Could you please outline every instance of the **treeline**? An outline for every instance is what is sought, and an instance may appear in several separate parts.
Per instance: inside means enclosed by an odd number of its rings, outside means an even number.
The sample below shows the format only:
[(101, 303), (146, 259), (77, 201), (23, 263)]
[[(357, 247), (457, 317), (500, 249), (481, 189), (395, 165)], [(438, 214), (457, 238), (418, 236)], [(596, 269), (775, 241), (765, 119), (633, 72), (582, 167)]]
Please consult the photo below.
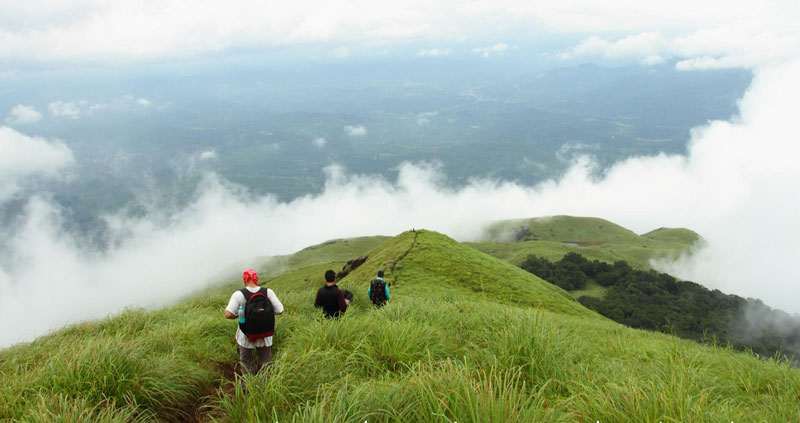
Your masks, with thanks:
[(738, 349), (748, 348), (761, 355), (772, 357), (778, 354), (796, 363), (800, 363), (800, 319), (779, 310), (774, 310), (757, 300), (726, 294), (718, 290), (710, 290), (694, 282), (678, 280), (668, 274), (634, 269), (624, 261), (618, 261), (613, 264), (597, 261), (590, 261), (576, 253), (568, 253), (560, 261), (552, 262), (532, 254), (519, 266), (524, 269), (568, 291), (583, 289), (591, 281), (607, 288), (603, 298), (582, 296), (577, 300), (585, 306), (617, 322), (636, 328), (655, 330), (700, 342), (712, 342), (731, 345)]

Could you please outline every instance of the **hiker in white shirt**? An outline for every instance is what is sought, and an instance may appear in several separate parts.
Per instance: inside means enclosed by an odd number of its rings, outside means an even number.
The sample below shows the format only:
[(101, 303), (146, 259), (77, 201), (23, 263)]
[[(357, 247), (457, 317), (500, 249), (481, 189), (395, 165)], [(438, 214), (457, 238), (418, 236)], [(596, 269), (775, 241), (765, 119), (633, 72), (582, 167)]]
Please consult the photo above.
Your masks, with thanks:
[[(242, 325), (238, 325), (236, 333), (236, 338), (241, 364), (244, 371), (254, 375), (271, 362), (272, 330), (267, 332), (268, 336), (261, 334), (255, 339), (242, 331)], [(239, 307), (245, 308), (247, 301), (245, 297), (245, 291), (250, 292), (250, 298), (256, 297), (254, 294), (263, 293), (271, 304), (275, 316), (283, 313), (283, 306), (272, 289), (262, 288), (258, 285), (258, 275), (252, 268), (243, 272), (244, 289), (233, 293), (224, 312), (225, 318), (230, 319), (239, 319)], [(258, 356), (257, 364), (254, 356), (256, 352)]]

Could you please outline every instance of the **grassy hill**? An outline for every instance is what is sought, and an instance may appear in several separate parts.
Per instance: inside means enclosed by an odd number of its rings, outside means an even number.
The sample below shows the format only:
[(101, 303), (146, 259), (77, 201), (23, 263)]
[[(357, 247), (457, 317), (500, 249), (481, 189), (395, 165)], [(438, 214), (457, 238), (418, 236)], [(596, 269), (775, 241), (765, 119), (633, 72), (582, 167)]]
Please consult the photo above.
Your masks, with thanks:
[(610, 262), (624, 260), (636, 268), (649, 269), (651, 259), (673, 257), (685, 251), (701, 239), (699, 235), (687, 229), (677, 228), (661, 228), (643, 235), (638, 235), (631, 231), (606, 220), (597, 218), (562, 216), (502, 221), (488, 227), (485, 231), (484, 237), (487, 241), (468, 244), (474, 248), (517, 265), (521, 263), (529, 254), (534, 254), (555, 262), (569, 252), (576, 252), (589, 259)]
[[(782, 363), (719, 347), (705, 346), (666, 335), (627, 328), (582, 307), (570, 295), (507, 262), (434, 232), (417, 230), (393, 237), (343, 240), (322, 244), (269, 264), (259, 274), (273, 276), (261, 282), (275, 291), (287, 310), (277, 321), (272, 368), (246, 380), (248, 395), (233, 381), (237, 358), (233, 336), (236, 323), (222, 318), (222, 309), (242, 281), (235, 279), (178, 305), (156, 311), (130, 310), (113, 318), (76, 325), (37, 340), (0, 351), (0, 421), (17, 422), (365, 422), (794, 422), (800, 419), (800, 371)], [(354, 304), (339, 321), (326, 320), (311, 304), (325, 269), (341, 269), (351, 258), (367, 258), (339, 283), (356, 294)], [(392, 282), (392, 302), (379, 311), (368, 305), (365, 289), (378, 268), (386, 269), (386, 279)], [(613, 244), (623, 246), (624, 240), (646, 238), (649, 246), (668, 246), (687, 234), (673, 231), (640, 237), (600, 223), (619, 237)], [(593, 224), (572, 234), (554, 229), (553, 239), (521, 241), (558, 243), (563, 238), (588, 233)]]

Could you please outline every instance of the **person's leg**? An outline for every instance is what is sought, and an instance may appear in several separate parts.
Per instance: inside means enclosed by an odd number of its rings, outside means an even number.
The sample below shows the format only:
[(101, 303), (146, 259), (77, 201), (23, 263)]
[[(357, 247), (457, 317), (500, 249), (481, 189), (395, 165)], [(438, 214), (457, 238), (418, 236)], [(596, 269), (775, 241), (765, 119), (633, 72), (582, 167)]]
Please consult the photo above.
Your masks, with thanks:
[(254, 349), (245, 348), (240, 345), (237, 345), (239, 353), (240, 358), (240, 362), (242, 366), (242, 370), (243, 374), (246, 373), (255, 374), (256, 370), (255, 368)]
[(258, 371), (260, 371), (271, 364), (271, 346), (266, 347), (261, 347), (257, 348), (258, 356)]

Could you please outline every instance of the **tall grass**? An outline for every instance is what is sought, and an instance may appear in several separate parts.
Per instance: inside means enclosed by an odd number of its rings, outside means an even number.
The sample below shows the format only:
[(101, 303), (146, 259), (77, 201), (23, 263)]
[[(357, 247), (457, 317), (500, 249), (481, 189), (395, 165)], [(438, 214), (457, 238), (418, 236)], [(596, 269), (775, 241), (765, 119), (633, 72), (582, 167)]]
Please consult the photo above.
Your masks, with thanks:
[[(219, 394), (212, 407), (221, 422), (290, 421), (399, 422), (575, 421), (640, 422), (794, 421), (800, 410), (797, 400), (800, 380), (797, 369), (719, 347), (703, 346), (656, 333), (628, 329), (604, 320), (580, 318), (480, 301), (456, 300), (445, 294), (407, 299), (380, 310), (360, 309), (335, 322), (308, 316), (288, 336), (270, 372), (246, 379), (249, 393)], [(413, 342), (397, 341), (398, 336)], [(387, 362), (386, 351), (393, 352)]]
[(220, 346), (229, 344), (230, 333), (227, 329), (223, 338), (217, 324), (205, 310), (186, 305), (167, 311), (150, 312), (132, 310), (114, 318), (72, 327), (60, 333), (46, 336), (30, 344), (15, 347), (2, 351), (0, 397), (0, 421), (144, 421), (184, 421), (192, 418), (198, 399), (213, 392), (216, 380), (221, 377), (215, 363), (231, 362), (231, 355), (222, 353)]
[[(762, 359), (719, 346), (705, 346), (661, 334), (626, 328), (578, 308), (573, 300), (531, 278), (508, 280), (518, 274), (501, 262), (476, 252), (465, 253), (441, 236), (419, 233), (395, 239), (370, 254), (370, 261), (339, 283), (355, 293), (355, 303), (340, 320), (327, 320), (312, 306), (322, 269), (337, 265), (313, 263), (266, 282), (283, 302), (286, 312), (277, 318), (272, 367), (258, 375), (232, 378), (228, 371), (238, 359), (234, 338), (235, 322), (222, 318), (222, 309), (238, 283), (227, 284), (180, 305), (156, 311), (132, 310), (110, 319), (77, 325), (27, 344), (0, 351), (0, 422), (154, 422), (159, 421), (276, 422), (635, 422), (800, 422), (800, 372), (784, 363)], [(369, 305), (365, 293), (373, 268), (399, 259), (387, 277), (399, 282), (392, 286), (392, 301), (380, 310)], [(451, 280), (458, 268), (468, 275), (482, 275), (480, 282)], [(517, 290), (524, 282), (534, 286)]]

